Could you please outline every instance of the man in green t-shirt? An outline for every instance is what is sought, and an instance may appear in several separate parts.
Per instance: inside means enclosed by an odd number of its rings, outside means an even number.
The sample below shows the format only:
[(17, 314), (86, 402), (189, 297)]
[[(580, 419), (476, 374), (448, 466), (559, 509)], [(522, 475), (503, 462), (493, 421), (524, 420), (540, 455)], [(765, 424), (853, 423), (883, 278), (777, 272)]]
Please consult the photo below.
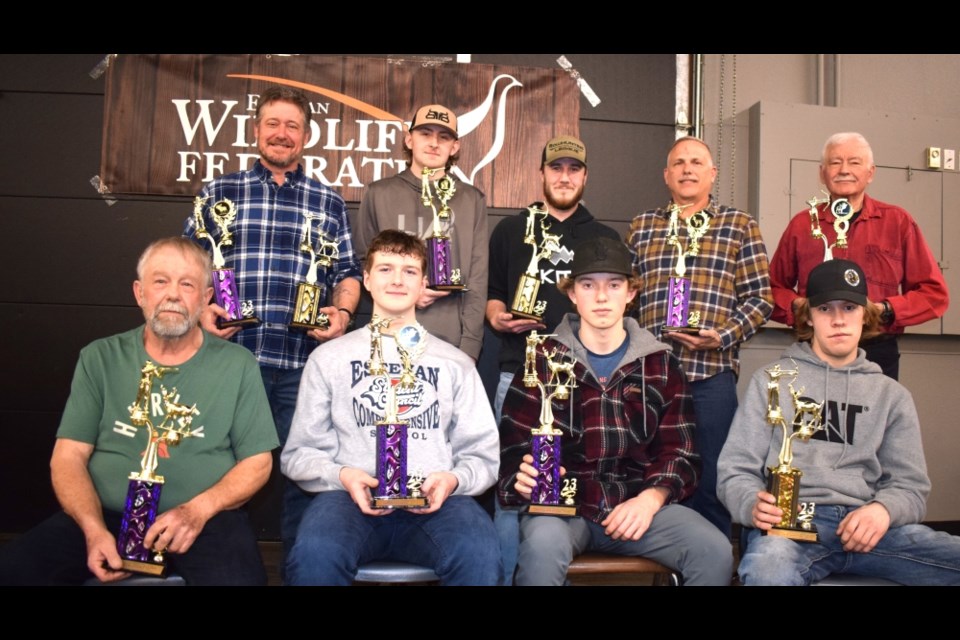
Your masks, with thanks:
[[(266, 578), (253, 530), (245, 513), (238, 509), (265, 484), (272, 466), (271, 450), (279, 444), (256, 361), (246, 349), (207, 334), (197, 321), (212, 293), (209, 255), (186, 238), (169, 238), (156, 241), (141, 254), (133, 290), (147, 324), (124, 333), (96, 341), (82, 349), (51, 460), (52, 485), (63, 510), (0, 550), (0, 584), (77, 584), (93, 576), (105, 582), (126, 578), (116, 546), (130, 473), (164, 478), (157, 518), (142, 540), (144, 548), (165, 552), (169, 566), (190, 584), (265, 584)], [(158, 444), (147, 447), (151, 435)]]

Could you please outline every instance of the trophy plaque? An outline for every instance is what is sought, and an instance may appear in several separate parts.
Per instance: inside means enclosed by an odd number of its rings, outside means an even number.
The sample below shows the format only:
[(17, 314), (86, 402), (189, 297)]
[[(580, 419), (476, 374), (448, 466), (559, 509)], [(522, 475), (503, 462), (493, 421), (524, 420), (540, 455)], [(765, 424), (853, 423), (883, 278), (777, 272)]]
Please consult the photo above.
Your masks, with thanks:
[[(386, 410), (383, 419), (376, 422), (376, 477), (379, 482), (371, 502), (374, 509), (398, 509), (424, 508), (429, 506), (428, 499), (419, 492), (423, 481), (422, 472), (409, 477), (407, 471), (407, 436), (408, 422), (398, 417), (398, 394), (416, 394), (418, 382), (414, 374), (414, 363), (424, 351), (426, 338), (425, 331), (417, 324), (403, 326), (394, 336), (401, 361), (401, 375), (396, 384), (392, 384), (384, 366), (382, 377), (386, 390)], [(376, 357), (372, 354), (379, 354), (379, 361), (382, 367), (381, 330), (390, 324), (391, 319), (381, 319), (376, 315), (372, 317), (371, 328), (371, 359), (368, 363), (368, 371), (374, 370)]]
[(136, 427), (146, 427), (148, 442), (142, 457), (140, 472), (130, 472), (128, 489), (117, 546), (124, 570), (158, 576), (165, 576), (166, 568), (163, 552), (145, 548), (143, 542), (147, 532), (156, 519), (164, 477), (156, 473), (162, 449), (177, 445), (184, 439), (190, 437), (203, 437), (202, 427), (192, 430), (190, 426), (195, 416), (199, 415), (196, 405), (186, 406), (175, 401), (179, 395), (176, 388), (169, 390), (160, 385), (164, 417), (156, 427), (152, 422), (150, 414), (152, 402), (151, 395), (154, 380), (178, 369), (171, 367), (160, 367), (148, 360), (141, 370), (142, 375), (135, 402), (128, 408), (132, 425)]
[(670, 277), (667, 316), (666, 322), (662, 328), (663, 332), (677, 332), (698, 335), (700, 330), (700, 311), (690, 311), (690, 280), (684, 277), (687, 271), (686, 258), (699, 255), (699, 241), (709, 229), (711, 215), (705, 211), (697, 212), (685, 220), (689, 245), (685, 248), (679, 237), (680, 215), (683, 209), (690, 205), (681, 206), (673, 203), (669, 206), (670, 218), (668, 230), (668, 245), (675, 246), (677, 256), (674, 270), (675, 276)]
[(422, 171), (421, 203), (432, 210), (432, 235), (426, 238), (427, 256), (427, 270), (428, 288), (440, 291), (464, 291), (467, 287), (461, 282), (460, 269), (454, 269), (452, 264), (453, 254), (451, 244), (451, 238), (442, 231), (442, 221), (449, 221), (453, 212), (448, 203), (456, 191), (456, 184), (452, 177), (445, 175), (436, 181), (436, 195), (441, 205), (439, 211), (436, 207), (430, 178), (438, 170), (424, 167)]
[[(767, 423), (774, 427), (781, 426), (782, 440), (777, 466), (769, 467), (768, 492), (774, 496), (777, 505), (783, 512), (782, 519), (764, 534), (784, 537), (800, 542), (814, 542), (818, 540), (818, 533), (812, 521), (816, 503), (799, 503), (801, 470), (792, 466), (793, 454), (792, 447), (795, 437), (804, 442), (824, 427), (822, 416), (824, 403), (816, 404), (799, 398), (805, 388), (795, 390), (793, 385), (798, 374), (796, 369), (782, 369), (778, 364), (766, 371), (769, 378)], [(794, 417), (789, 427), (781, 409), (780, 400), (780, 378), (789, 376), (793, 379), (788, 383), (794, 409)]]
[(339, 258), (338, 243), (329, 240), (322, 230), (318, 231), (318, 242), (315, 247), (312, 241), (312, 220), (317, 219), (323, 221), (324, 214), (316, 215), (305, 213), (302, 241), (299, 248), (302, 252), (310, 254), (310, 265), (304, 282), (298, 284), (296, 300), (292, 320), (289, 325), (291, 328), (310, 331), (314, 329), (325, 330), (330, 326), (328, 315), (320, 310), (324, 307), (326, 287), (318, 282), (318, 266), (329, 267)]
[[(540, 336), (534, 330), (526, 339), (526, 348), (524, 386), (529, 388), (538, 387), (541, 393), (541, 409), (538, 427), (531, 430), (534, 466), (537, 470), (536, 485), (532, 491), (528, 513), (534, 515), (549, 515), (571, 517), (577, 515), (578, 507), (575, 502), (576, 478), (563, 479), (562, 486), (560, 477), (562, 442), (562, 431), (554, 427), (553, 400), (569, 400), (571, 389), (577, 386), (573, 371), (576, 359), (557, 359), (557, 349), (543, 352), (549, 373), (548, 381), (545, 385), (535, 374), (537, 348), (547, 336)], [(525, 373), (528, 369), (535, 372), (531, 381)]]
[(229, 225), (236, 219), (237, 211), (233, 202), (228, 199), (219, 200), (210, 209), (212, 219), (220, 230), (220, 242), (216, 241), (206, 229), (203, 217), (203, 206), (209, 198), (196, 197), (194, 201), (195, 237), (199, 240), (206, 239), (211, 243), (213, 264), (212, 277), (214, 292), (214, 301), (227, 312), (228, 318), (216, 317), (216, 325), (220, 328), (258, 324), (260, 320), (255, 316), (252, 301), (240, 301), (234, 270), (230, 268), (225, 268), (225, 260), (222, 253), (222, 247), (233, 245), (232, 234), (229, 230)]
[[(531, 319), (542, 323), (547, 303), (537, 299), (541, 282), (539, 276), (539, 259), (551, 257), (555, 253), (561, 251), (561, 234), (549, 234), (550, 225), (546, 224), (547, 213), (543, 202), (534, 202), (528, 208), (524, 243), (532, 246), (532, 255), (526, 271), (520, 277), (510, 312), (514, 317)], [(538, 246), (535, 234), (536, 221), (539, 216), (542, 239)]]

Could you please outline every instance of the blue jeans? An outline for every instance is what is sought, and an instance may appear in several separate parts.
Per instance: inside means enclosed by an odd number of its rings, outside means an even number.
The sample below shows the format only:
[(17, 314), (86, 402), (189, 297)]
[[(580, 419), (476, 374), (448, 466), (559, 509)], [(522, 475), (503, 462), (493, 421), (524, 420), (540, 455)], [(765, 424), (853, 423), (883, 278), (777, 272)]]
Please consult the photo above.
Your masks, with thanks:
[(697, 511), (729, 538), (731, 534), (731, 515), (717, 497), (717, 462), (727, 436), (738, 405), (736, 385), (736, 378), (732, 371), (727, 371), (703, 380), (690, 383), (696, 420), (695, 443), (702, 460), (703, 468), (698, 486), (693, 496), (684, 501), (684, 505)]
[(799, 586), (822, 580), (830, 574), (843, 573), (885, 578), (906, 585), (960, 585), (960, 538), (916, 524), (890, 528), (873, 550), (867, 553), (846, 552), (835, 532), (843, 518), (856, 507), (817, 504), (814, 520), (821, 539), (815, 543), (803, 543), (776, 536), (762, 536), (760, 530), (751, 529), (747, 537), (747, 548), (738, 569), (742, 584), (749, 586)]
[(586, 551), (594, 551), (619, 555), (648, 557), (680, 572), (686, 585), (695, 586), (699, 585), (728, 586), (731, 581), (733, 565), (732, 547), (729, 541), (699, 514), (683, 506), (672, 504), (661, 509), (654, 517), (649, 528), (639, 540), (615, 540), (606, 535), (602, 526), (584, 518), (566, 518), (550, 516), (524, 516), (521, 520), (522, 541), (520, 546), (519, 565), (516, 581), (518, 586), (558, 586), (564, 584), (568, 567), (575, 556)]
[[(282, 449), (288, 436), (295, 410), (303, 368), (285, 369), (262, 366), (260, 368), (264, 385), (273, 415), (280, 443)], [(291, 551), (301, 517), (310, 500), (310, 494), (303, 491), (294, 483), (284, 478), (283, 501), (281, 512), (281, 538), (285, 556)]]
[[(499, 500), (495, 499), (495, 509), (494, 522), (497, 533), (499, 539), (503, 569), (503, 586), (511, 586), (513, 582), (513, 577), (517, 564), (520, 531), (519, 522), (520, 508), (501, 506)], [(501, 372), (496, 394), (494, 410), (498, 426), (502, 415), (502, 408), (507, 392), (514, 377), (514, 373)]]
[[(246, 512), (234, 510), (220, 512), (207, 521), (199, 535), (185, 554), (167, 554), (167, 561), (171, 571), (182, 576), (189, 586), (266, 586), (267, 579), (254, 532)], [(65, 585), (79, 585), (93, 576), (87, 567), (87, 548), (84, 533), (72, 518), (61, 511), (0, 549), (0, 585), (42, 586)], [(104, 523), (115, 537), (120, 529), (122, 513), (104, 510)]]
[(316, 494), (304, 514), (294, 547), (287, 561), (286, 574), (289, 583), (295, 585), (350, 585), (360, 565), (379, 560), (403, 561), (432, 568), (444, 585), (467, 585), (493, 586), (499, 582), (501, 570), (495, 530), (489, 517), (472, 496), (449, 496), (438, 511), (424, 515), (398, 510), (383, 516), (370, 516), (363, 514), (345, 491), (327, 491)]

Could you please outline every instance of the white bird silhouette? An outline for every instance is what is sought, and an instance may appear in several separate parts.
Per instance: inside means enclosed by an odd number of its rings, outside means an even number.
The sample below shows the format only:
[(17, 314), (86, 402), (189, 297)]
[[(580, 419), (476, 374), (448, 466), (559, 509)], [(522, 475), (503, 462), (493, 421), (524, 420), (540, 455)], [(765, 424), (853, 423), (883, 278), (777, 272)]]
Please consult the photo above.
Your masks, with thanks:
[(507, 79), (511, 81), (503, 87), (497, 97), (498, 104), (494, 125), (494, 139), (491, 147), (486, 154), (473, 169), (468, 178), (457, 165), (450, 171), (462, 181), (472, 185), (478, 172), (492, 161), (501, 151), (505, 137), (505, 124), (506, 94), (512, 87), (524, 86), (512, 76), (502, 73), (494, 78), (483, 102), (476, 108), (462, 115), (458, 115), (458, 132), (461, 139), (477, 128), (487, 116), (492, 106), (498, 85), (501, 79)]

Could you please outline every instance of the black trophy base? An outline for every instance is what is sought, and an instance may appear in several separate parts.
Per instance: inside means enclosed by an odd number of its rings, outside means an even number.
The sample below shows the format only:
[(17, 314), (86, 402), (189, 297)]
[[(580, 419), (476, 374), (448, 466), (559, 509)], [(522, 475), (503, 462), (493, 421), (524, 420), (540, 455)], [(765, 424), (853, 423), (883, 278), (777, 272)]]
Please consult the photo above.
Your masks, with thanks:
[(377, 509), (408, 509), (425, 508), (429, 507), (429, 503), (426, 497), (374, 497), (372, 500), (372, 508)]
[(256, 317), (251, 317), (247, 318), (242, 318), (235, 320), (225, 320), (221, 318), (218, 318), (216, 323), (218, 328), (223, 329), (237, 326), (242, 327), (260, 324), (260, 319)]
[(321, 330), (326, 330), (330, 327), (329, 319), (326, 314), (320, 313), (317, 317), (317, 324), (312, 324), (304, 322), (291, 322), (288, 326), (293, 329), (308, 331), (316, 329)]
[(122, 559), (122, 569), (125, 571), (165, 578), (167, 573), (167, 564), (127, 559)]
[(811, 524), (809, 529), (805, 529), (801, 527), (786, 527), (782, 528), (776, 527), (770, 529), (764, 532), (764, 535), (769, 535), (787, 538), (799, 542), (816, 542), (820, 539), (815, 525)]
[(426, 287), (429, 289), (437, 291), (442, 291), (459, 292), (468, 291), (467, 285), (459, 284), (436, 285), (431, 284)]
[(518, 318), (533, 320), (540, 323), (543, 323), (543, 317), (530, 313), (519, 311), (515, 309), (510, 309), (509, 312), (515, 319)]
[(557, 505), (545, 504), (530, 504), (526, 512), (531, 515), (546, 515), (566, 517), (574, 517), (578, 515), (578, 506), (574, 505), (556, 504)]
[(672, 326), (664, 325), (661, 329), (661, 333), (672, 333), (670, 332), (682, 333), (690, 335), (699, 335), (700, 328), (696, 327), (684, 326)]

